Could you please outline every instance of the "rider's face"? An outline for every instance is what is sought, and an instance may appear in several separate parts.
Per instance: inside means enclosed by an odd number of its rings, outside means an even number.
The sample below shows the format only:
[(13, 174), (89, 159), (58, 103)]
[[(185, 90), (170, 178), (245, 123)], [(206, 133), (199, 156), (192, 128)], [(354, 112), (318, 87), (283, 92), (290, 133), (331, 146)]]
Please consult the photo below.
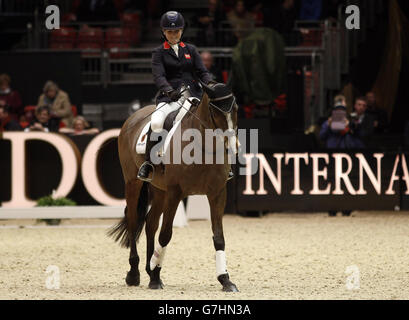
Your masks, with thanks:
[(178, 43), (180, 40), (182, 33), (182, 29), (177, 29), (179, 30), (163, 30), (163, 32), (165, 36), (169, 43), (173, 45)]

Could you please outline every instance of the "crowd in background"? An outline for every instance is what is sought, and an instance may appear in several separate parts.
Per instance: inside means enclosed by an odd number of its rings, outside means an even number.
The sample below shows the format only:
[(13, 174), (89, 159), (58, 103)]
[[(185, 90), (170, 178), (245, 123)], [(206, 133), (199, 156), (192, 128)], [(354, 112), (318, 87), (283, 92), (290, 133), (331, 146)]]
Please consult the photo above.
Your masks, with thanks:
[(325, 142), (327, 149), (361, 149), (366, 147), (368, 140), (376, 133), (381, 134), (386, 132), (388, 122), (386, 113), (377, 105), (376, 97), (373, 92), (369, 92), (364, 96), (356, 97), (354, 104), (352, 113), (348, 114), (347, 109), (346, 97), (342, 95), (337, 95), (334, 100), (334, 105), (330, 112), (331, 113), (327, 120), (322, 124), (320, 132), (320, 139)]
[[(282, 34), (287, 44), (295, 45), (302, 40), (299, 32), (294, 31), (295, 20), (315, 21), (324, 20), (330, 18), (337, 18), (339, 5), (346, 1), (337, 0), (208, 0), (207, 7), (201, 9), (195, 14), (187, 19), (187, 27), (197, 29), (196, 44), (202, 46), (216, 46), (222, 44), (234, 45), (239, 40), (248, 34), (249, 30), (255, 27), (263, 27), (272, 28)], [(131, 12), (140, 12), (146, 26), (152, 26), (153, 21), (159, 19), (163, 12), (175, 9), (170, 6), (170, 2), (165, 0), (149, 0), (145, 1), (131, 0), (76, 0), (72, 2), (71, 10), (66, 19), (81, 22), (114, 21), (120, 21), (122, 13)], [(231, 37), (226, 39), (226, 34), (223, 34), (222, 30), (227, 30), (231, 33)]]
[[(190, 18), (187, 26), (198, 29), (196, 46), (217, 46), (219, 42), (219, 30), (227, 26), (232, 29), (232, 45), (245, 36), (252, 27), (264, 27), (271, 28), (282, 34), (287, 44), (297, 42), (300, 36), (299, 32), (293, 28), (296, 20), (314, 21), (337, 17), (341, 0), (277, 0), (273, 1), (261, 0), (208, 0), (208, 5)], [(78, 118), (67, 93), (58, 87), (56, 83), (49, 81), (45, 84), (36, 106), (23, 106), (18, 91), (12, 88), (10, 77), (3, 73), (0, 77), (0, 130), (37, 130), (75, 134), (95, 132), (95, 130), (87, 131), (90, 126), (86, 119)], [(368, 93), (365, 97), (361, 97), (356, 100), (353, 113), (345, 117), (345, 129), (336, 131), (332, 129), (332, 120), (331, 116), (322, 124), (320, 137), (329, 148), (344, 147), (364, 147), (365, 139), (375, 133), (384, 133), (387, 128), (388, 120), (386, 113), (376, 105), (376, 96), (372, 93)], [(78, 21), (119, 20), (122, 12), (140, 11), (147, 20), (156, 19), (165, 11), (169, 10), (168, 1), (160, 0), (137, 1), (129, 0), (118, 1), (112, 0), (75, 0), (72, 5), (72, 11)], [(206, 51), (201, 54), (204, 64), (216, 82), (226, 82), (226, 78), (216, 65), (210, 52)], [(334, 104), (334, 109), (340, 110), (346, 106), (345, 98), (339, 97)]]
[(301, 40), (301, 34), (297, 31), (293, 29), (297, 20), (315, 21), (324, 20), (330, 18), (337, 18), (339, 5), (343, 2), (339, 0), (331, 0), (327, 1), (317, 0), (278, 0), (274, 1), (260, 0), (237, 0), (233, 1), (225, 0), (208, 0), (208, 7), (200, 11), (192, 20), (192, 26), (200, 28), (197, 39), (200, 45), (209, 46), (216, 46), (220, 44), (222, 40), (219, 30), (228, 29), (232, 29), (233, 37), (230, 44), (233, 45), (239, 40), (247, 35), (249, 30), (255, 27), (264, 27), (271, 28), (283, 35), (287, 45), (297, 45)]
[[(276, 26), (282, 23), (289, 24), (293, 19), (306, 20), (321, 20), (331, 17), (337, 17), (338, 11), (338, 5), (345, 1), (339, 0), (208, 0), (208, 7), (198, 13), (197, 17), (210, 17), (212, 23), (217, 23), (235, 15), (240, 17), (245, 16), (254, 20), (258, 26), (268, 24), (272, 26)], [(141, 11), (143, 15), (152, 18), (159, 18), (164, 11), (172, 9), (168, 0), (148, 0), (144, 1), (134, 0), (72, 0), (71, 12), (75, 13), (80, 21), (118, 20), (121, 13), (129, 11)], [(291, 21), (284, 21), (283, 15), (287, 17)], [(202, 21), (200, 22), (205, 26), (209, 21)], [(270, 17), (275, 17), (277, 21), (272, 21)]]
[(90, 128), (89, 123), (81, 116), (76, 115), (75, 106), (71, 105), (69, 96), (66, 92), (59, 88), (57, 84), (52, 81), (47, 81), (44, 86), (43, 91), (40, 95), (36, 106), (23, 106), (19, 92), (11, 87), (11, 79), (9, 75), (5, 74), (0, 74), (0, 132), (7, 131), (28, 131), (58, 132), (75, 135), (99, 133), (97, 128)]

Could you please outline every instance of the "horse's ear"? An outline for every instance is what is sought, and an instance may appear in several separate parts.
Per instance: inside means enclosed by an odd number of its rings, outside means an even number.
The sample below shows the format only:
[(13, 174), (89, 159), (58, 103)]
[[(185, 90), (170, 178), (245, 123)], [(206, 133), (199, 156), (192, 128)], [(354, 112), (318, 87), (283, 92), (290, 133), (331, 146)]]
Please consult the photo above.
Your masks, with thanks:
[(215, 94), (215, 90), (211, 88), (203, 82), (200, 80), (199, 80), (202, 86), (204, 91), (209, 97), (213, 97)]

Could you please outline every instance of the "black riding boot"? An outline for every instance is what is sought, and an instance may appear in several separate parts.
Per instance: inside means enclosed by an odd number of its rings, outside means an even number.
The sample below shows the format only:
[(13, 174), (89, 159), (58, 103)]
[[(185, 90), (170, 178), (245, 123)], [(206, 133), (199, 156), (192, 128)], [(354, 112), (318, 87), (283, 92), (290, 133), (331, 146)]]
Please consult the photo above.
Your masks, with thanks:
[(149, 128), (149, 130), (147, 134), (147, 142), (145, 154), (145, 161), (140, 168), (138, 172), (138, 176), (137, 177), (141, 180), (149, 182), (153, 179), (148, 177), (150, 176), (149, 175), (152, 170), (153, 173), (154, 167), (150, 159), (150, 155), (152, 148), (156, 145), (157, 141), (151, 141), (151, 128)]

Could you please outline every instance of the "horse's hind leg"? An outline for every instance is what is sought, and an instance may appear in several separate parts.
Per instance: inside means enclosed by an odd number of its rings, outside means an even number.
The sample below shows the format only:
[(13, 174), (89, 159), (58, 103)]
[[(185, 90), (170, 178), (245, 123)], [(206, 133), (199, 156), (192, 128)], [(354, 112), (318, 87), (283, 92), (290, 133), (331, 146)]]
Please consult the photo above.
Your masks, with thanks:
[(223, 291), (230, 292), (238, 292), (237, 286), (230, 281), (226, 266), (225, 243), (223, 232), (223, 228), (222, 219), (224, 214), (224, 210), (226, 201), (226, 187), (220, 192), (212, 195), (208, 195), (208, 198), (211, 210), (211, 219), (213, 235), (213, 239), (214, 245), (216, 252), (216, 266), (217, 280), (221, 283), (223, 287)]
[(125, 216), (126, 214), (128, 232), (130, 252), (129, 261), (130, 267), (130, 271), (127, 273), (126, 280), (127, 285), (132, 286), (139, 286), (140, 282), (140, 273), (138, 268), (139, 264), (139, 258), (137, 250), (137, 238), (138, 236), (136, 230), (141, 227), (137, 225), (141, 223), (138, 218), (138, 203), (140, 196), (147, 196), (145, 195), (141, 195), (141, 189), (143, 185), (143, 182), (139, 180), (134, 180), (126, 183), (125, 189), (127, 206), (125, 210)]
[(145, 230), (146, 234), (147, 248), (146, 271), (150, 277), (151, 274), (150, 265), (150, 260), (154, 252), (154, 241), (156, 232), (158, 228), (159, 224), (160, 215), (162, 214), (165, 195), (165, 192), (156, 188), (151, 185), (152, 195), (153, 193), (152, 201), (152, 205), (150, 210), (147, 216)]
[(172, 236), (173, 221), (176, 213), (177, 208), (181, 199), (179, 189), (176, 187), (170, 187), (167, 192), (164, 203), (163, 219), (160, 233), (158, 238), (158, 242), (156, 243), (154, 252), (151, 256), (149, 265), (150, 271), (150, 279), (149, 288), (154, 289), (163, 289), (163, 284), (160, 278), (160, 273), (163, 261), (165, 255), (166, 247), (170, 241)]

